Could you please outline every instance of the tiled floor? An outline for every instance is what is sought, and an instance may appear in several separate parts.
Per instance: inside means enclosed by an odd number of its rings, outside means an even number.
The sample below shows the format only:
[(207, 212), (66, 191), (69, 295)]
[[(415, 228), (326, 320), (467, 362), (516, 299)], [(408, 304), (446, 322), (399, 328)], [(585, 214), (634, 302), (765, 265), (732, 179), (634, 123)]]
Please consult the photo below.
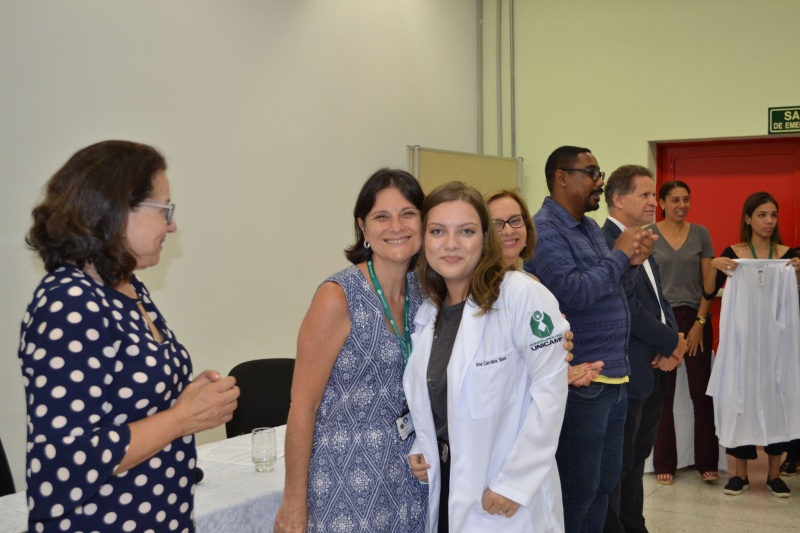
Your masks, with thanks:
[(723, 488), (728, 479), (728, 473), (720, 471), (720, 481), (705, 484), (693, 468), (680, 470), (677, 474), (673, 486), (658, 485), (655, 474), (644, 474), (644, 515), (649, 533), (795, 533), (800, 532), (800, 475), (782, 478), (793, 492), (790, 498), (776, 498), (765, 487), (767, 467), (766, 455), (759, 449), (759, 458), (748, 466), (750, 489), (737, 496), (728, 496), (723, 493)]

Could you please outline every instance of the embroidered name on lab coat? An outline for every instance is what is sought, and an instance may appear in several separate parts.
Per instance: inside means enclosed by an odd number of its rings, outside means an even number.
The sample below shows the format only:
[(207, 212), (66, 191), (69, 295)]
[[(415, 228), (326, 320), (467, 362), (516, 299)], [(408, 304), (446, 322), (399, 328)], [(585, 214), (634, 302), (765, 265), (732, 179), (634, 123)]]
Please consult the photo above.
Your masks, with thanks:
[(482, 367), (491, 365), (499, 363), (506, 361), (507, 357), (500, 357), (496, 359), (492, 359), (481, 361), (477, 361), (475, 364), (476, 367)]

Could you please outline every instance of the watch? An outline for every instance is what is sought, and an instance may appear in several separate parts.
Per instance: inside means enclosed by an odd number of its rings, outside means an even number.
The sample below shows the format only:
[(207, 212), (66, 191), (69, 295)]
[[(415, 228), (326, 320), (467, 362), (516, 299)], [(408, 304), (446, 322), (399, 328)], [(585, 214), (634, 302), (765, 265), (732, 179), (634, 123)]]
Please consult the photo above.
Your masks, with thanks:
[(705, 317), (697, 316), (696, 318), (696, 322), (698, 322), (703, 325), (705, 324), (707, 320)]

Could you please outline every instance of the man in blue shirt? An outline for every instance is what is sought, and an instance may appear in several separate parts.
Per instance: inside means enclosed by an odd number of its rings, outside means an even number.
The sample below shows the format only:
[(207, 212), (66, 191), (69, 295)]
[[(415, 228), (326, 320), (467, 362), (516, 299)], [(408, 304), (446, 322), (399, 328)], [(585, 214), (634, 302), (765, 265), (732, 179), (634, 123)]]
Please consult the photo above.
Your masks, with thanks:
[(610, 250), (598, 224), (584, 213), (598, 209), (605, 176), (589, 149), (564, 145), (555, 150), (546, 161), (545, 173), (550, 194), (534, 218), (539, 239), (533, 259), (524, 265), (526, 270), (536, 275), (557, 298), (574, 334), (574, 363), (604, 361), (603, 372), (587, 387), (571, 387), (556, 456), (562, 485), (566, 533), (598, 533), (603, 530), (609, 497), (619, 478), (622, 460), (623, 434), (627, 407), (626, 384), (629, 373), (627, 351), (630, 317), (626, 295), (633, 290), (637, 266), (649, 256), (653, 242), (652, 231), (636, 227), (622, 231)]

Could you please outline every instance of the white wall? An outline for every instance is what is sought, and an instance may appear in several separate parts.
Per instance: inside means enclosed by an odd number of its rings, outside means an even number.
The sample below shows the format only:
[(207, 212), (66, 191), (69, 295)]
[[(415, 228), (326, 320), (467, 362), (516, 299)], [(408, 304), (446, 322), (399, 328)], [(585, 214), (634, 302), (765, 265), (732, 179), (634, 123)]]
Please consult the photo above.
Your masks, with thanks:
[[(196, 370), (215, 367), (224, 373), (240, 361), (263, 357), (294, 357), (296, 331), (317, 285), (328, 275), (347, 265), (341, 250), (352, 241), (352, 209), (357, 191), (368, 175), (381, 166), (405, 167), (405, 146), (410, 144), (464, 151), (477, 150), (476, 5), (462, 0), (204, 0), (143, 0), (132, 2), (38, 0), (0, 3), (0, 255), (3, 261), (0, 289), (0, 431), (19, 490), (24, 488), (25, 408), (17, 355), (19, 321), (43, 270), (24, 242), (31, 211), (47, 178), (77, 149), (102, 139), (123, 138), (157, 145), (167, 156), (179, 231), (167, 240), (161, 264), (140, 274), (181, 340), (191, 349)], [(200, 435), (201, 442), (223, 437), (223, 429)]]
[[(561, 0), (540, 0), (535, 2), (515, 1), (515, 33), (517, 155), (525, 158), (523, 188), (533, 213), (538, 210), (547, 192), (543, 169), (547, 157), (556, 147), (567, 144), (590, 147), (607, 174), (625, 163), (654, 167), (650, 144), (657, 141), (767, 136), (769, 107), (800, 105), (800, 70), (798, 64), (800, 4), (797, 0), (641, 0), (606, 0), (602, 2), (565, 2)], [(494, 87), (494, 22), (484, 25), (486, 89)], [(496, 138), (495, 117), (486, 116), (486, 144), (489, 154)], [(484, 0), (486, 15), (492, 15), (500, 2), (506, 14), (508, 0)], [(483, 109), (493, 114), (495, 102), (487, 102)], [(605, 202), (595, 218), (605, 220)], [(503, 148), (511, 149), (507, 136)]]

